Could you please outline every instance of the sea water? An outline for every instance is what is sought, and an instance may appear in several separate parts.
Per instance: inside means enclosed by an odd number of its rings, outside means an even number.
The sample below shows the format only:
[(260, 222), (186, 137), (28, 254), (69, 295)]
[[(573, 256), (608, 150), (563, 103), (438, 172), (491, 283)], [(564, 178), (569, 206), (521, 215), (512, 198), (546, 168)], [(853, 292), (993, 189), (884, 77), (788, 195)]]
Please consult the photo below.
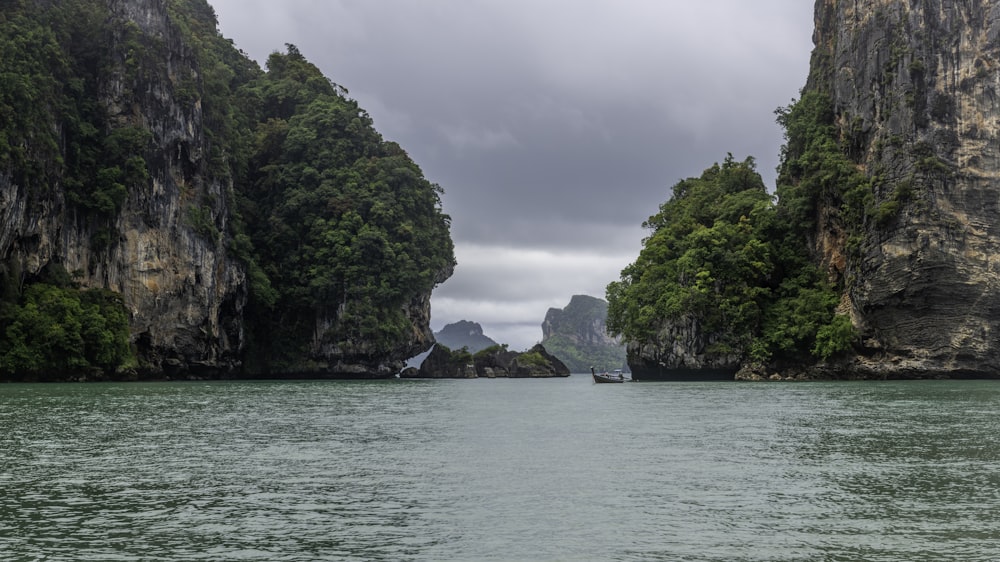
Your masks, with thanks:
[(558, 379), (526, 379), (0, 385), (0, 559), (5, 561), (402, 560), (678, 560), (701, 561), (782, 560), (1000, 560), (1000, 381), (787, 383), (633, 383), (595, 386), (587, 374)]

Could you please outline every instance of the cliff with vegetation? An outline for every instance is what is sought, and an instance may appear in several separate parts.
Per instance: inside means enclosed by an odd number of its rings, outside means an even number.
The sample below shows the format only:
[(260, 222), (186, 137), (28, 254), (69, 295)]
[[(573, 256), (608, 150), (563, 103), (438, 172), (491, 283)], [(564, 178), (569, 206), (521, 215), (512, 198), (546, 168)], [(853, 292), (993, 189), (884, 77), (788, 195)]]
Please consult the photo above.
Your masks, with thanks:
[(731, 156), (707, 169), (699, 177), (685, 179), (673, 186), (672, 197), (644, 225), (651, 231), (637, 260), (622, 271), (622, 279), (608, 285), (608, 330), (623, 337), (627, 344), (628, 363), (635, 379), (660, 378), (732, 378), (742, 367), (769, 368), (779, 365), (806, 364), (848, 349), (854, 338), (846, 317), (834, 314), (839, 297), (818, 266), (810, 260), (810, 249), (804, 242), (803, 231), (809, 228), (807, 221), (785, 206), (784, 199), (776, 205), (767, 191), (751, 157), (739, 162)]
[[(817, 2), (816, 47), (806, 91), (823, 98), (825, 121), (856, 173), (838, 185), (817, 186), (815, 249), (827, 272), (842, 285), (843, 309), (849, 312), (860, 334), (854, 359), (846, 367), (863, 376), (1000, 376), (1000, 316), (1000, 279), (995, 272), (1000, 240), (997, 202), (1000, 197), (1000, 135), (997, 73), (1000, 66), (1000, 7), (991, 3), (942, 0), (928, 2), (880, 0), (862, 3)], [(802, 165), (809, 148), (789, 151), (785, 172), (786, 181), (809, 184), (818, 176)]]
[(601, 370), (612, 370), (626, 367), (625, 345), (607, 333), (606, 325), (608, 304), (604, 300), (584, 295), (574, 295), (564, 309), (551, 308), (547, 311), (542, 327), (543, 336), (542, 345), (553, 355), (560, 358), (573, 373), (588, 373), (592, 367)]
[(783, 375), (892, 378), (998, 376), (1000, 286), (994, 265), (1000, 240), (996, 201), (1000, 199), (996, 80), (1000, 8), (983, 2), (874, 0), (863, 2), (820, 0), (816, 3), (815, 47), (809, 77), (798, 101), (776, 112), (786, 134), (774, 203), (747, 160), (742, 165), (731, 160), (674, 186), (672, 198), (646, 224), (651, 231), (640, 256), (608, 290), (611, 330), (629, 341), (629, 363), (644, 373), (667, 376), (680, 372), (737, 374), (742, 378)]
[(398, 372), (406, 358), (430, 347), (429, 298), (432, 288), (450, 275), (454, 262), (447, 217), (440, 210), (440, 188), (428, 182), (400, 147), (380, 137), (367, 114), (293, 47), (269, 57), (265, 72), (218, 34), (214, 10), (203, 0), (10, 0), (0, 16), (0, 226), (0, 378), (131, 378), (145, 376), (388, 376)]

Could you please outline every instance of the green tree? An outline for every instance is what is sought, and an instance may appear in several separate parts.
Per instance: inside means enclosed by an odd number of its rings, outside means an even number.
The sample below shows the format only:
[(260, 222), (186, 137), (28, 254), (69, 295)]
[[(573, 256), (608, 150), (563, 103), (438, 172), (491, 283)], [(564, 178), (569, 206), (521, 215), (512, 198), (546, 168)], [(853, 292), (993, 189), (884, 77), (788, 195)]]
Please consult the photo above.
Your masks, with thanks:
[(717, 164), (703, 173), (701, 177), (684, 180), (674, 186), (673, 197), (643, 225), (652, 230), (637, 261), (623, 270), (621, 280), (608, 286), (608, 331), (629, 341), (653, 342), (664, 322), (690, 317), (698, 318), (704, 330), (721, 333), (720, 344), (740, 348), (746, 346), (760, 324), (763, 302), (769, 293), (768, 277), (773, 268), (770, 246), (755, 229), (751, 218), (772, 211), (771, 199), (755, 169), (753, 158), (737, 163), (730, 154), (721, 166)]
[(134, 358), (129, 344), (128, 315), (119, 295), (101, 290), (80, 291), (73, 288), (37, 283), (27, 287), (21, 303), (15, 306), (5, 305), (0, 313), (1, 324), (6, 327), (0, 339), (0, 372), (9, 375), (60, 375), (84, 372), (94, 369), (107, 372), (133, 364)]
[(608, 285), (608, 330), (628, 341), (657, 344), (660, 331), (670, 323), (693, 321), (705, 334), (713, 334), (714, 350), (760, 361), (812, 361), (849, 348), (851, 326), (833, 313), (839, 301), (839, 288), (830, 283), (811, 259), (810, 245), (815, 229), (815, 209), (819, 198), (837, 188), (840, 195), (857, 188), (855, 184), (843, 185), (857, 178), (843, 161), (830, 155), (825, 164), (814, 164), (815, 152), (830, 148), (825, 140), (801, 139), (801, 135), (827, 135), (830, 130), (814, 120), (823, 118), (822, 104), (810, 97), (805, 108), (792, 107), (780, 116), (790, 140), (784, 151), (786, 179), (801, 166), (819, 166), (830, 175), (824, 180), (789, 182), (779, 187), (777, 204), (766, 191), (750, 157), (740, 164), (729, 156), (721, 166), (717, 164), (698, 177), (683, 180), (674, 186), (672, 197), (643, 225), (652, 230), (637, 260), (622, 271), (621, 279)]

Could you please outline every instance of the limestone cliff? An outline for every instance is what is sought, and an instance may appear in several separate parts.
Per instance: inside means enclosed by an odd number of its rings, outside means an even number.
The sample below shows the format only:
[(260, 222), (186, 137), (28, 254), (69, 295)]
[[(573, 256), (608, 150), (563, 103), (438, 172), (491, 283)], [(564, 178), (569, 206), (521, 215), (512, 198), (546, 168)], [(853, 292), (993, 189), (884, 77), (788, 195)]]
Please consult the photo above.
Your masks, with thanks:
[[(150, 140), (143, 155), (148, 164), (148, 181), (132, 185), (117, 214), (105, 224), (67, 202), (63, 191), (52, 189), (45, 198), (32, 193), (17, 181), (15, 170), (0, 171), (0, 258), (28, 280), (48, 264), (57, 263), (75, 275), (81, 286), (107, 288), (121, 294), (129, 311), (133, 341), (144, 371), (169, 373), (178, 370), (208, 374), (237, 369), (243, 341), (240, 314), (246, 300), (245, 269), (227, 254), (225, 237), (203, 237), (186, 219), (189, 207), (201, 203), (218, 231), (226, 233), (230, 185), (207, 170), (208, 147), (200, 103), (181, 104), (176, 99), (176, 81), (180, 75), (198, 75), (201, 69), (168, 17), (164, 0), (114, 0), (108, 3), (110, 19), (103, 61), (106, 71), (96, 78), (97, 100), (110, 128), (132, 127), (149, 132)], [(156, 44), (162, 63), (145, 68), (141, 76), (127, 68), (130, 32), (144, 44)], [(108, 233), (104, 244), (93, 243), (102, 230)], [(54, 114), (52, 127), (61, 126)]]
[[(218, 34), (214, 11), (205, 0), (11, 0), (0, 14), (1, 73), (17, 77), (0, 84), (0, 329), (0, 378), (18, 375), (19, 360), (41, 345), (31, 333), (7, 334), (4, 324), (23, 312), (26, 287), (46, 283), (48, 270), (62, 272), (68, 290), (96, 288), (117, 292), (127, 311), (134, 365), (118, 365), (116, 376), (395, 376), (406, 359), (428, 349), (434, 341), (429, 326), (431, 288), (449, 277), (454, 263), (447, 216), (440, 212), (439, 188), (429, 183), (401, 148), (380, 138), (366, 114), (290, 45), (288, 56), (276, 54), (267, 73)], [(65, 348), (75, 354), (86, 342), (72, 340)], [(293, 142), (311, 135), (304, 147)]]
[(859, 355), (845, 368), (861, 376), (1000, 376), (1000, 139), (1000, 4), (989, 0), (964, 1), (952, 0), (819, 0), (816, 4), (815, 48), (807, 90), (828, 93), (844, 148), (867, 178), (871, 189), (863, 223), (851, 226), (838, 209), (844, 203), (835, 198), (822, 202), (817, 209), (816, 251), (830, 272), (846, 286), (841, 310), (848, 311), (862, 335)]
[(739, 370), (744, 358), (740, 353), (724, 350), (715, 350), (718, 334), (702, 328), (697, 317), (687, 316), (683, 318), (663, 323), (655, 341), (649, 343), (631, 342), (627, 344), (628, 365), (635, 380), (731, 380)]

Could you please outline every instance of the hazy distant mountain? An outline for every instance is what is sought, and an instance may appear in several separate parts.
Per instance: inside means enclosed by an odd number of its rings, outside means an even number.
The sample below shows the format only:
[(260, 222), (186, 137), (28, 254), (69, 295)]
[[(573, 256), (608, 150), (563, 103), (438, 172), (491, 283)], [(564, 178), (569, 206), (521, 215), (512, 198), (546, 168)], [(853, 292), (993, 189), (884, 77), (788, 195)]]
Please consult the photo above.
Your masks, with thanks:
[(435, 340), (453, 350), (459, 350), (465, 346), (472, 353), (498, 344), (497, 342), (484, 335), (482, 327), (477, 323), (464, 320), (444, 326), (440, 331), (434, 333)]
[(543, 335), (542, 344), (548, 352), (562, 360), (573, 373), (589, 373), (592, 366), (599, 370), (627, 369), (625, 347), (616, 339), (607, 334), (605, 325), (607, 317), (608, 303), (604, 300), (584, 295), (574, 295), (566, 308), (562, 309), (550, 308), (542, 325)]

